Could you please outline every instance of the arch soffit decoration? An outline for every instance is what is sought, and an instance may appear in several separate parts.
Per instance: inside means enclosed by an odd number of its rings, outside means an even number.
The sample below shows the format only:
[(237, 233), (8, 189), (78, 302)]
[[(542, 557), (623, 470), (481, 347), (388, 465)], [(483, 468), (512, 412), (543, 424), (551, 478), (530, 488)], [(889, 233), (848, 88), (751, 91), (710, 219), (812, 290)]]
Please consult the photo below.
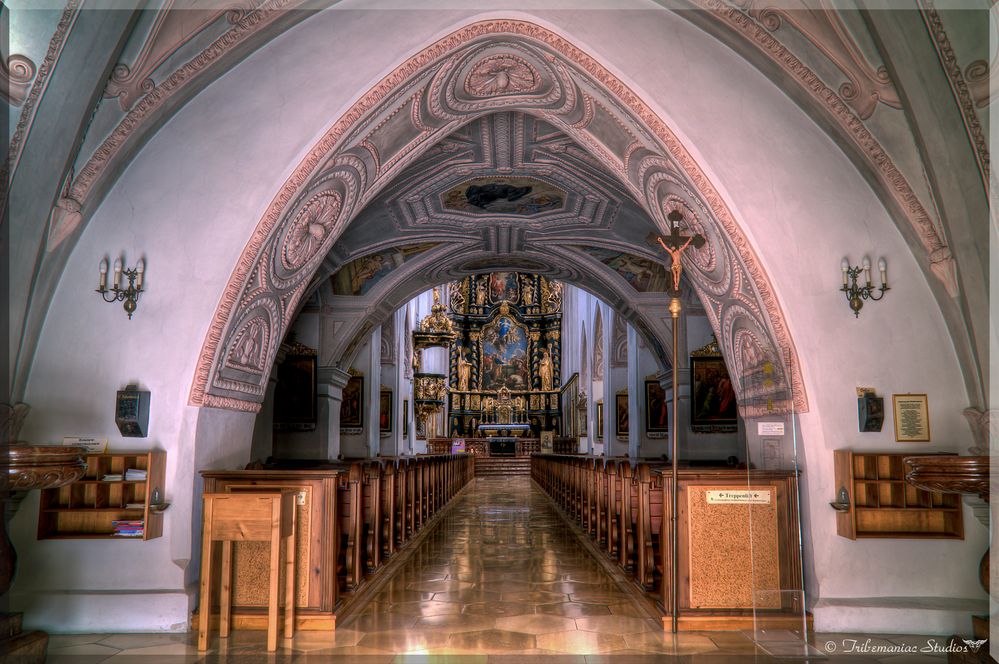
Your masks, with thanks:
[(561, 129), (613, 172), (661, 229), (670, 210), (681, 209), (692, 229), (708, 237), (706, 246), (685, 256), (688, 277), (702, 300), (740, 390), (744, 413), (751, 416), (746, 404), (768, 402), (771, 409), (790, 410), (786, 394), (792, 393), (797, 413), (809, 408), (796, 351), (770, 280), (739, 224), (708, 177), (664, 121), (607, 69), (562, 37), (538, 25), (522, 20), (489, 20), (470, 24), (448, 35), (410, 58), (370, 90), (322, 136), (276, 195), (247, 244), (226, 287), (202, 348), (189, 398), (192, 405), (256, 411), (262, 399), (269, 367), (285, 330), (322, 259), (353, 217), (412, 160), (459, 126), (486, 113), (504, 109), (532, 113)]

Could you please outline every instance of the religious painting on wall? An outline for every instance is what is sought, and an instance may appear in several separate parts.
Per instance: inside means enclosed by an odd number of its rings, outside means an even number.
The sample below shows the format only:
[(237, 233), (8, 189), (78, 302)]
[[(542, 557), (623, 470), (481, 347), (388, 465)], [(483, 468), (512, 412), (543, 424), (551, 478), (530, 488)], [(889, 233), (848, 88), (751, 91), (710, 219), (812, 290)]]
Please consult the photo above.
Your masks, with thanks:
[(507, 272), (496, 272), (490, 274), (489, 281), (489, 292), (491, 303), (498, 303), (502, 301), (516, 302), (519, 298), (519, 292), (518, 277), (517, 273)]
[(719, 356), (699, 356), (691, 355), (691, 383), (692, 387), (691, 406), (691, 429), (696, 432), (730, 433), (737, 431), (737, 405), (735, 391), (723, 358)]
[(316, 403), (317, 399), (316, 378), (317, 359), (315, 355), (287, 355), (278, 368), (278, 376), (274, 396), (274, 412), (273, 427), (275, 431), (312, 430), (316, 428)]
[(509, 316), (500, 316), (482, 329), (481, 348), (480, 389), (487, 391), (496, 391), (503, 387), (516, 391), (529, 389), (529, 369), (528, 342), (526, 331)]
[(380, 391), (379, 416), (379, 429), (381, 433), (388, 433), (392, 431), (393, 408), (393, 391), (384, 389)]
[(523, 177), (491, 177), (476, 178), (462, 183), (445, 192), (442, 196), (443, 207), (450, 210), (476, 214), (484, 213), (527, 216), (562, 208), (566, 197), (565, 192), (550, 184), (535, 178)]
[(646, 433), (663, 433), (668, 431), (668, 418), (667, 401), (664, 389), (657, 380), (646, 380), (645, 386)]
[(345, 265), (333, 275), (331, 279), (333, 291), (335, 295), (364, 296), (386, 275), (410, 259), (436, 246), (435, 242), (391, 248), (358, 258)]
[(666, 268), (661, 264), (645, 258), (605, 248), (587, 246), (579, 248), (611, 268), (621, 276), (636, 290), (640, 292), (665, 292), (669, 289)]
[(628, 437), (630, 427), (629, 416), (628, 397), (627, 393), (620, 393), (615, 396), (616, 424), (615, 432), (617, 437)]
[(604, 416), (603, 401), (601, 400), (596, 402), (596, 414), (595, 418), (596, 422), (596, 431), (595, 438), (603, 440)]
[(362, 428), (362, 422), (364, 385), (364, 380), (363, 376), (351, 376), (343, 390), (340, 417), (340, 424), (341, 428)]
[(403, 400), (402, 415), (402, 434), (403, 438), (408, 437), (409, 431), (409, 399)]

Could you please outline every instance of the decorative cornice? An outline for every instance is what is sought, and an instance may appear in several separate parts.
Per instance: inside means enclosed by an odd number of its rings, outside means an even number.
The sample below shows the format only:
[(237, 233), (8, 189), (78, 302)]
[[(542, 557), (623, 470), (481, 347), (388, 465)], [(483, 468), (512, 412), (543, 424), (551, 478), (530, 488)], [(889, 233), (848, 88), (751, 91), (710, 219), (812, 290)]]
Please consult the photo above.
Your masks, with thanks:
[(979, 172), (981, 176), (986, 195), (989, 193), (990, 158), (987, 139), (975, 108), (975, 103), (945, 29), (941, 18), (935, 8), (932, 0), (924, 0), (920, 4), (920, 12), (943, 69), (946, 73), (951, 90), (960, 112), (963, 123), (974, 152)]
[[(915, 231), (928, 255), (947, 247), (935, 225), (910, 185), (881, 144), (873, 135), (863, 120), (836, 91), (825, 84), (818, 75), (805, 64), (764, 26), (742, 11), (720, 0), (690, 0), (695, 4), (721, 20), (784, 70), (840, 127), (844, 136), (852, 140), (885, 190), (893, 197)], [(954, 286), (946, 281), (941, 270), (933, 270), (949, 290)]]
[(79, 14), (80, 0), (68, 0), (47, 50), (45, 57), (39, 66), (32, 86), (19, 116), (17, 124), (9, 142), (8, 155), (0, 171), (0, 208), (5, 208), (9, 194), (11, 181), (19, 163), (25, 141), (37, 111), (37, 106), (47, 86), (52, 72), (61, 54), (68, 36)]
[(30, 89), (30, 85), (37, 72), (37, 68), (34, 62), (26, 56), (18, 54), (12, 54), (6, 60), (0, 59), (0, 94), (10, 106), (20, 106), (25, 100)]
[(171, 99), (197, 80), (221, 58), (278, 19), (288, 10), (300, 4), (303, 0), (270, 0), (259, 8), (249, 12), (229, 30), (215, 40), (197, 56), (180, 67), (161, 83), (151, 87), (145, 95), (135, 104), (90, 157), (73, 182), (71, 193), (73, 198), (85, 204), (95, 184), (132, 136), (161, 108)]

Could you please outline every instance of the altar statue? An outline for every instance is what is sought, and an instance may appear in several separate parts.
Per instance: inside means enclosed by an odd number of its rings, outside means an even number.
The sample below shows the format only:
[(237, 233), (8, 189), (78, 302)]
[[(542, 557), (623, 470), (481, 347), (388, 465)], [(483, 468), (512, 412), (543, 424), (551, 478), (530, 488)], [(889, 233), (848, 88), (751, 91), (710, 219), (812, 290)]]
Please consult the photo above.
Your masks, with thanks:
[(472, 364), (466, 358), (464, 353), (460, 353), (458, 356), (458, 365), (457, 369), (458, 379), (458, 391), (464, 392), (469, 390)]
[(541, 390), (545, 391), (549, 391), (553, 390), (553, 362), (549, 350), (545, 349), (542, 353), (539, 363), (539, 373), (541, 384)]

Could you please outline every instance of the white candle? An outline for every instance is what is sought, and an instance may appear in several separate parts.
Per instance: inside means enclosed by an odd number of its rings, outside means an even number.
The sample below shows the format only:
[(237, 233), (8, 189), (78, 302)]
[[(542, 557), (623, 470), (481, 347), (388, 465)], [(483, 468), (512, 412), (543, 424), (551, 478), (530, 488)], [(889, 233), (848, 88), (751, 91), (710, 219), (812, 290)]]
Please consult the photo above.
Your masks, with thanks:
[(101, 260), (99, 267), (99, 288), (98, 290), (102, 291), (106, 290), (107, 277), (108, 267), (108, 263), (106, 258)]
[(879, 259), (878, 264), (881, 280), (883, 286), (887, 286), (886, 269), (886, 261), (883, 257)]
[(863, 266), (865, 274), (866, 280), (867, 285), (870, 286), (871, 282), (871, 277), (870, 272), (871, 264), (869, 258), (864, 257), (863, 262)]
[(114, 288), (119, 287), (120, 278), (121, 274), (121, 259), (116, 259), (114, 263), (113, 281), (112, 282)]
[(137, 265), (136, 270), (137, 274), (136, 285), (137, 290), (141, 290), (143, 281), (144, 269), (144, 259), (140, 259)]
[(843, 284), (844, 286), (848, 286), (848, 278), (849, 262), (847, 258), (844, 258), (841, 263)]

